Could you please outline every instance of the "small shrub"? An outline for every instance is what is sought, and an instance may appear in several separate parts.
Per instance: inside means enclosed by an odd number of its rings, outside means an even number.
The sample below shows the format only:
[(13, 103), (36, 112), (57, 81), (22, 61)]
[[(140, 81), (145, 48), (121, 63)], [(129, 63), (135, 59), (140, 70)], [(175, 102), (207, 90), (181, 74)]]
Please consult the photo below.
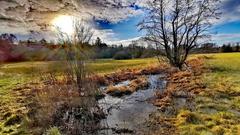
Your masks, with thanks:
[(47, 129), (46, 135), (61, 135), (61, 134), (58, 128), (56, 127), (51, 127), (48, 131)]

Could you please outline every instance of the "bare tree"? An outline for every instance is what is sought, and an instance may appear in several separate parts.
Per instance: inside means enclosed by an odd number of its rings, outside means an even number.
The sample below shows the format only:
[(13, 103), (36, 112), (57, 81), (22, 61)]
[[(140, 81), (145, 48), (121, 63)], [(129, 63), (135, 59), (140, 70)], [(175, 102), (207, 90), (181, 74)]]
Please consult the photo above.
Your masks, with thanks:
[(195, 47), (201, 42), (203, 38), (208, 37), (208, 33), (207, 31), (210, 27), (214, 20), (216, 20), (219, 15), (218, 8), (219, 0), (152, 0), (149, 4), (149, 12), (143, 21), (139, 23), (140, 30), (146, 30), (147, 34), (146, 40), (153, 42), (160, 50), (164, 50), (164, 54), (167, 58), (172, 66), (182, 69), (183, 66), (191, 49)]
[(88, 43), (90, 42), (93, 35), (93, 32), (90, 27), (86, 26), (83, 22), (83, 21), (75, 19), (73, 23), (73, 31), (71, 35), (68, 34), (63, 32), (59, 29), (58, 30), (58, 39), (60, 44), (64, 46), (67, 62), (67, 66), (69, 66), (69, 75), (71, 76), (71, 80), (75, 80), (78, 87), (78, 89), (81, 94), (81, 95), (85, 95), (84, 91), (86, 82), (85, 83), (88, 74), (88, 70), (86, 64), (87, 60), (89, 59), (91, 54), (87, 47), (84, 47), (90, 44)]
[(102, 110), (97, 103), (96, 96), (99, 92), (97, 87), (95, 83), (88, 78), (89, 77), (88, 62), (90, 59), (91, 52), (88, 47), (93, 34), (93, 31), (80, 20), (74, 20), (73, 25), (73, 31), (69, 34), (65, 33), (58, 28), (57, 34), (59, 43), (63, 48), (55, 50), (58, 51), (65, 51), (66, 60), (62, 61), (64, 63), (59, 63), (58, 66), (62, 66), (67, 67), (65, 71), (61, 74), (61, 79), (58, 79), (59, 72), (55, 73), (53, 72), (49, 75), (41, 77), (43, 79), (49, 81), (49, 84), (40, 91), (39, 91), (37, 100), (41, 108), (37, 110), (34, 114), (37, 120), (34, 121), (35, 125), (45, 128), (52, 126), (56, 126), (65, 134), (74, 134), (79, 135), (92, 133), (96, 131), (101, 126), (97, 123), (105, 116)]

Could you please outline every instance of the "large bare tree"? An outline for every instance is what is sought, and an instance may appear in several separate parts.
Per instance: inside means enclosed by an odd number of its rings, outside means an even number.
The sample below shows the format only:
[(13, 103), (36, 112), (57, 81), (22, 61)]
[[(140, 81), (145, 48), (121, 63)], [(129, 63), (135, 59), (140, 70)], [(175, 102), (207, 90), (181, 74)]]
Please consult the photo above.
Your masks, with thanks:
[(219, 0), (151, 0), (148, 7), (149, 11), (147, 15), (143, 21), (139, 23), (140, 30), (146, 30), (147, 33), (146, 40), (153, 42), (160, 50), (164, 50), (164, 54), (167, 58), (172, 66), (182, 69), (183, 65), (184, 65), (190, 50), (197, 46), (203, 40), (201, 40), (209, 35), (207, 31), (210, 27), (214, 20), (216, 20), (219, 15), (218, 4), (219, 6)]

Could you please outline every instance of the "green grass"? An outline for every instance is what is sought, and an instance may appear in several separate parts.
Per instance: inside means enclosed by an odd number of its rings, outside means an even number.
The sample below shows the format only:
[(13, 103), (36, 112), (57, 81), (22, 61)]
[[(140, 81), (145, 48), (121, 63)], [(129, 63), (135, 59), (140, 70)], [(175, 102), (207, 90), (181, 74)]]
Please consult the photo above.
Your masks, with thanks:
[[(97, 60), (91, 61), (90, 66), (90, 68), (96, 72), (97, 73), (108, 73), (113, 72), (120, 69), (129, 68), (135, 68), (147, 66), (155, 63), (158, 62), (157, 59), (153, 58), (146, 58), (144, 59), (139, 59), (121, 60), (117, 60), (107, 59)], [(38, 72), (46, 71), (47, 72), (54, 70), (58, 70), (59, 71), (61, 70), (63, 66), (61, 62), (21, 62), (17, 63), (12, 63), (4, 64), (1, 66), (0, 67), (1, 70), (0, 71), (2, 73), (7, 73), (26, 74), (30, 74)]]
[(210, 57), (211, 58), (207, 60), (207, 64), (212, 70), (211, 76), (213, 76), (217, 78), (220, 77), (226, 77), (230, 79), (233, 83), (240, 83), (240, 53), (226, 53), (224, 54), (215, 54), (209, 55)]
[[(65, 65), (61, 62), (20, 62), (18, 63), (11, 63), (0, 65), (0, 95), (5, 95), (8, 90), (15, 87), (17, 84), (21, 84), (25, 82), (31, 81), (36, 78), (41, 74), (47, 72), (62, 72)], [(111, 59), (105, 60), (98, 60), (92, 61), (90, 65), (91, 71), (93, 71), (96, 73), (109, 73), (114, 72), (121, 69), (132, 68), (139, 68), (151, 65), (155, 63), (157, 63), (157, 59), (153, 58), (148, 58), (146, 59), (122, 60), (109, 60)]]
[[(177, 122), (180, 133), (184, 135), (230, 135), (240, 135), (240, 73), (240, 53), (225, 53), (223, 54), (207, 54), (206, 65), (212, 71), (205, 74), (202, 79), (207, 86), (207, 90), (200, 93), (195, 99), (196, 105), (196, 109), (193, 113), (186, 110), (179, 112)], [(185, 118), (192, 117), (193, 121), (187, 121)], [(198, 120), (198, 123), (194, 122)]]
[(124, 60), (98, 60), (96, 61), (91, 64), (91, 69), (96, 72), (99, 73), (107, 73), (114, 72), (118, 70), (129, 68), (140, 68), (144, 67), (158, 63), (157, 59), (155, 58), (148, 58), (144, 59), (140, 59)]

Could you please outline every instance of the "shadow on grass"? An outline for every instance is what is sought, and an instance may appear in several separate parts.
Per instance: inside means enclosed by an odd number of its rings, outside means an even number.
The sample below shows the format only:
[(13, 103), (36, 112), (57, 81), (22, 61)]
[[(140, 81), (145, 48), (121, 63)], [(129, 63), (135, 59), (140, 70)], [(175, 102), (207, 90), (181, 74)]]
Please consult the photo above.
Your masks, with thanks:
[(223, 67), (212, 67), (209, 69), (213, 72), (229, 72), (229, 69), (227, 69)]

